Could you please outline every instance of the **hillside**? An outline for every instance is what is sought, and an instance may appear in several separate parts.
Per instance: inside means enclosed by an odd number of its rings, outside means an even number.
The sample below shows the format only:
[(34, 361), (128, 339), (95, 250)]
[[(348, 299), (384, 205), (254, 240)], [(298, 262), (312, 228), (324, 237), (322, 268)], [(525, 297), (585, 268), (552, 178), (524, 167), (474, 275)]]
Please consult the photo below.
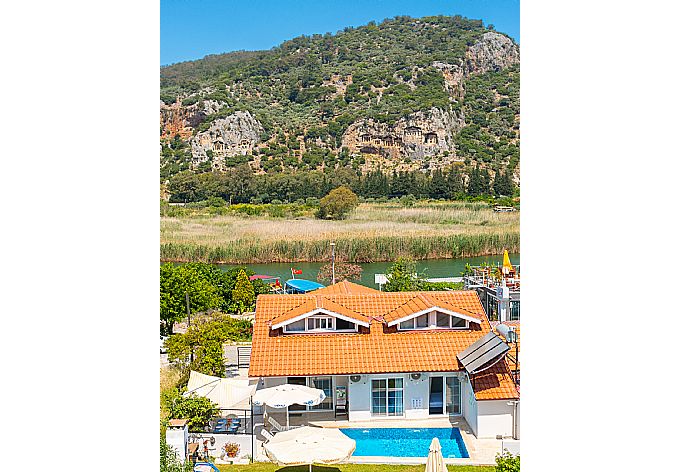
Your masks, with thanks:
[[(169, 180), (172, 200), (197, 200), (214, 196), (240, 201), (302, 198), (321, 195), (342, 182), (374, 196), (386, 196), (392, 187), (415, 181), (416, 189), (402, 192), (438, 198), (431, 190), (434, 185), (450, 196), (458, 192), (492, 193), (489, 179), (505, 178), (519, 185), (519, 48), (510, 38), (485, 27), (481, 21), (455, 17), (398, 18), (329, 34), (295, 38), (271, 50), (214, 55), (161, 68), (161, 181)], [(482, 185), (470, 185), (473, 172)]]

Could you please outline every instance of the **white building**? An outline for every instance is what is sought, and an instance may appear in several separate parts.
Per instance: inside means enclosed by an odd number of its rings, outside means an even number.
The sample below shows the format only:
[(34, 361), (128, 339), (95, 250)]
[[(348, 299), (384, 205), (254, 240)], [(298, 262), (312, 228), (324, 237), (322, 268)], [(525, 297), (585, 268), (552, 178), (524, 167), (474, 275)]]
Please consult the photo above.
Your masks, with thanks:
[(318, 406), (291, 406), (292, 414), (318, 414), (320, 419), (327, 418), (357, 421), (422, 419), (462, 416), (477, 437), (516, 436), (519, 411), (519, 394), (504, 358), (505, 350), (500, 340), (496, 341), (498, 356), (488, 353), (472, 364), (467, 360), (479, 340), (495, 337), (475, 291), (419, 292), (382, 292), (347, 282), (342, 282), (304, 295), (259, 295), (257, 302), (249, 376), (260, 378), (259, 388), (288, 383), (308, 385), (324, 390), (328, 398)]

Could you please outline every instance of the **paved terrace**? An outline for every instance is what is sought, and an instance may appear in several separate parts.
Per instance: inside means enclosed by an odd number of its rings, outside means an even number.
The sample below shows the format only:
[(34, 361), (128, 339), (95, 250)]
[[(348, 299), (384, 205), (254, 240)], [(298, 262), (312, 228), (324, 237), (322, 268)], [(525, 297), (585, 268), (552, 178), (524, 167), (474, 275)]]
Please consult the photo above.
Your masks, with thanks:
[[(470, 458), (443, 458), (447, 464), (462, 465), (495, 465), (495, 457), (502, 449), (502, 441), (493, 438), (487, 439), (479, 439), (474, 436), (464, 418), (460, 417), (425, 419), (382, 419), (370, 421), (362, 421), (350, 422), (343, 416), (337, 420), (333, 419), (333, 412), (312, 412), (304, 413), (298, 416), (291, 414), (290, 419), (290, 426), (304, 426), (308, 425), (329, 428), (458, 428), (469, 453)], [(417, 458), (411, 457), (363, 456), (353, 456), (349, 462), (354, 463), (420, 464), (426, 463), (426, 457)], [(285, 411), (268, 408), (268, 414), (282, 425), (286, 425), (286, 418)], [(254, 418), (257, 423), (262, 422), (261, 416)], [(263, 460), (257, 455), (256, 460)], [(259, 432), (263, 425), (258, 428)]]

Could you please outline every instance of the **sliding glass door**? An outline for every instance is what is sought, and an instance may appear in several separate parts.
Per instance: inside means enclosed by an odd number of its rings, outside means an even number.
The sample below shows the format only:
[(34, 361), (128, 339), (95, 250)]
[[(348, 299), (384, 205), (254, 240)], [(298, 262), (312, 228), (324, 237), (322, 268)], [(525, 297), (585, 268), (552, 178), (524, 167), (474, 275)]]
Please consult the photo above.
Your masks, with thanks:
[(372, 415), (379, 416), (402, 416), (404, 411), (403, 398), (403, 378), (391, 378), (387, 379), (373, 379), (371, 382), (371, 409)]
[(446, 414), (457, 414), (461, 412), (460, 391), (460, 382), (457, 377), (453, 376), (453, 377), (445, 377), (446, 385), (445, 399), (446, 403)]

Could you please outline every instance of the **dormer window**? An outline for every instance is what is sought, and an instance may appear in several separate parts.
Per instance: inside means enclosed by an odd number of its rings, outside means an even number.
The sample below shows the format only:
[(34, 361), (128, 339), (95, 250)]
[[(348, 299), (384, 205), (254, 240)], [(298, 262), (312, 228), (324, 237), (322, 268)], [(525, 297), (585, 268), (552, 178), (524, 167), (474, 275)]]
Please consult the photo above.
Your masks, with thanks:
[(398, 323), (399, 330), (432, 329), (465, 329), (469, 328), (469, 323), (467, 319), (452, 315), (449, 313), (438, 311), (431, 311), (402, 321)]
[(284, 333), (335, 332), (357, 332), (357, 325), (352, 321), (345, 319), (319, 311), (309, 316), (287, 323), (281, 324)]
[(312, 331), (313, 330), (335, 330), (334, 323), (334, 318), (330, 317), (311, 317), (307, 319), (308, 321), (308, 330)]

